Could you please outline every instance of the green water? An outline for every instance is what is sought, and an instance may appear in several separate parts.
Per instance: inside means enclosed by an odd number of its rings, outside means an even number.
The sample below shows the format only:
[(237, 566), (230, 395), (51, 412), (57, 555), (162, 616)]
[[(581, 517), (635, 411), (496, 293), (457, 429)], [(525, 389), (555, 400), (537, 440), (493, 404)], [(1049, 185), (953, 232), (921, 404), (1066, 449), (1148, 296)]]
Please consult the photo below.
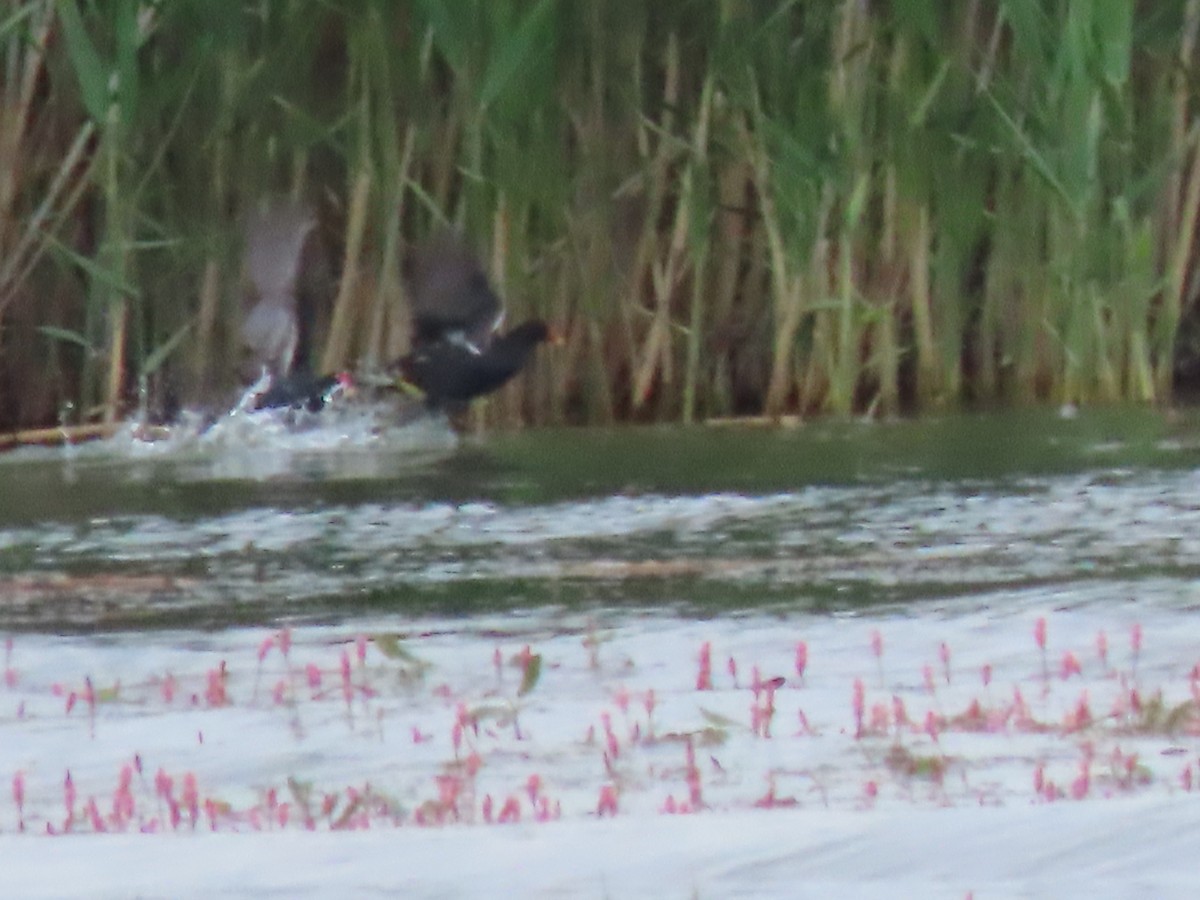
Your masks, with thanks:
[[(792, 429), (729, 427), (542, 430), (464, 440), (458, 448), (425, 453), (385, 444), (320, 453), (297, 452), (267, 478), (245, 479), (221, 459), (238, 448), (139, 457), (100, 446), (0, 458), (0, 627), (57, 630), (228, 625), (253, 622), (334, 620), (393, 611), (399, 617), (547, 607), (672, 608), (703, 616), (764, 607), (851, 611), (866, 606), (953, 602), (1002, 603), (1006, 594), (1042, 591), (1055, 604), (1107, 591), (1124, 599), (1150, 590), (1172, 602), (1191, 603), (1200, 531), (1200, 417), (1115, 409), (1070, 417), (1042, 412), (875, 423), (815, 423)], [(251, 450), (256, 457), (285, 451), (269, 445)]]

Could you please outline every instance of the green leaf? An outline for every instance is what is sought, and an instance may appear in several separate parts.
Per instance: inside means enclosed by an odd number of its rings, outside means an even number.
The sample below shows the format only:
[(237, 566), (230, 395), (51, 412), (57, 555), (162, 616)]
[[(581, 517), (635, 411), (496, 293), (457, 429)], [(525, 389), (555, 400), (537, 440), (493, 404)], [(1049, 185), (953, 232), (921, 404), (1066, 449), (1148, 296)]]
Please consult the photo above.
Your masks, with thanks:
[(126, 129), (131, 125), (137, 108), (139, 89), (139, 73), (137, 63), (137, 54), (141, 40), (140, 28), (138, 18), (140, 0), (122, 0), (117, 9), (116, 22), (116, 35), (117, 39), (116, 58), (118, 76), (117, 89), (117, 97), (122, 124)]
[(106, 121), (108, 106), (108, 89), (111, 67), (106, 65), (88, 34), (75, 0), (59, 0), (58, 8), (68, 55), (80, 87), (83, 101), (90, 117), (100, 125)]
[(162, 344), (155, 349), (145, 360), (141, 366), (140, 375), (147, 376), (153, 374), (179, 345), (192, 327), (192, 322), (188, 321), (182, 326)]
[(524, 696), (531, 692), (536, 686), (539, 680), (542, 666), (542, 658), (541, 654), (531, 654), (528, 659), (525, 666), (522, 682), (518, 691), (518, 696)]
[(550, 27), (555, 4), (548, 0), (542, 0), (524, 19), (511, 34), (500, 36), (500, 47), (488, 63), (482, 82), (479, 98), (480, 107), (486, 108), (491, 105), (511, 83), (519, 69), (530, 65), (533, 57), (546, 52), (553, 42), (553, 32)]
[(92, 352), (93, 348), (84, 336), (78, 332), (54, 326), (44, 325), (37, 328), (38, 332), (54, 340), (75, 344), (88, 352)]
[(48, 245), (56, 252), (64, 256), (87, 273), (96, 283), (132, 298), (137, 297), (137, 290), (131, 283), (120, 277), (110, 269), (96, 262), (93, 258), (80, 253), (65, 244), (50, 233), (46, 233), (45, 238)]

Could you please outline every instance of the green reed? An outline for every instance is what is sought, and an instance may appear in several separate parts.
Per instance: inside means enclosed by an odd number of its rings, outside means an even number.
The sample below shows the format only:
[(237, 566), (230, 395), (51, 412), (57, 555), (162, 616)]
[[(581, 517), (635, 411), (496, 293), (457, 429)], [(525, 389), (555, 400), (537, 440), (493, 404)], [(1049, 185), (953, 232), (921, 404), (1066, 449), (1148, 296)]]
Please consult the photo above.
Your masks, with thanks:
[(304, 2), (15, 0), (0, 17), (0, 418), (6, 426), (52, 422), (64, 400), (89, 419), (130, 414), (140, 383), (215, 403), (232, 376), (241, 303), (239, 217), (271, 193), (302, 197), (318, 211), (325, 268), (314, 365), (375, 367), (403, 351), (408, 336), (400, 264), (407, 244), (447, 221), (463, 229), (487, 263), (512, 319), (541, 314), (567, 335), (566, 345), (541, 352), (529, 374), (476, 412), (479, 424), (618, 420), (693, 421), (737, 415), (881, 414), (983, 403), (1169, 401), (1180, 329), (1193, 313), (1200, 186), (1200, 131), (1194, 73), (1200, 0), (1149, 5), (1059, 0), (899, 0), (891, 4), (671, 0), (651, 7), (639, 2)]

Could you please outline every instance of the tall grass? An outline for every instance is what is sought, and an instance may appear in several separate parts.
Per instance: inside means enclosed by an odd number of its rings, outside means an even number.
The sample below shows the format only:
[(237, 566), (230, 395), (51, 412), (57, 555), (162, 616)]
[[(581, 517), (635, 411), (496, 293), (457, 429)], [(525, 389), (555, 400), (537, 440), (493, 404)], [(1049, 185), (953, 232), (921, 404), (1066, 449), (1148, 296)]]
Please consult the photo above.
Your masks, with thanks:
[(529, 374), (476, 412), (485, 424), (622, 420), (691, 421), (738, 415), (893, 413), (982, 403), (1169, 401), (1196, 303), (1195, 221), (1200, 211), (1200, 136), (1195, 71), (1200, 0), (1169, 3), (897, 0), (889, 4), (670, 0), (664, 3), (460, 2), (301, 2), (13, 0), (0, 20), (0, 424), (52, 423), (64, 409), (93, 420), (129, 414), (140, 390), (215, 403), (231, 377), (241, 303), (239, 219), (267, 196), (287, 193), (314, 206), (323, 225), (310, 279), (317, 305), (316, 366), (378, 366), (406, 346), (406, 305), (400, 271), (406, 245), (445, 221), (461, 226), (487, 263), (513, 319), (542, 314), (567, 334), (566, 346), (541, 353)]

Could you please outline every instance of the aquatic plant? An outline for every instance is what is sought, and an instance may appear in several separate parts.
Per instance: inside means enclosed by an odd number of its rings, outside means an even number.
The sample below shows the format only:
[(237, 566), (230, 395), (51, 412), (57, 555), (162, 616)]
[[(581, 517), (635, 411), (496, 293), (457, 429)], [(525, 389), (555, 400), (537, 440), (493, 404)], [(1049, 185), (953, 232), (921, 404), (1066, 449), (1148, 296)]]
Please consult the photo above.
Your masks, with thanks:
[[(92, 675), (65, 673), (59, 681), (19, 680), (6, 690), (32, 713), (0, 718), (7, 746), (17, 746), (23, 730), (52, 728), (85, 741), (58, 740), (54, 757), (24, 762), (13, 771), (0, 828), (37, 833), (305, 830), (498, 825), (563, 819), (819, 806), (852, 809), (898, 803), (947, 805), (1028, 802), (1028, 784), (1037, 802), (1078, 802), (1155, 790), (1194, 790), (1198, 760), (1179, 738), (1200, 733), (1200, 664), (1176, 679), (1156, 660), (1162, 683), (1134, 683), (1134, 656), (1101, 672), (1084, 667), (1044, 680), (1038, 645), (999, 664), (983, 662), (985, 649), (920, 638), (939, 659), (968, 658), (982, 664), (979, 683), (929, 676), (905, 638), (885, 634), (882, 625), (856, 626), (850, 658), (805, 657), (804, 682), (764, 674), (795, 663), (796, 639), (777, 627), (753, 656), (746, 684), (722, 677), (699, 692), (691, 678), (696, 646), (677, 643), (672, 682), (650, 643), (618, 669), (596, 671), (577, 635), (509, 648), (487, 646), (477, 654), (397, 651), (410, 641), (393, 633), (377, 642), (362, 632), (308, 639), (305, 628), (289, 626), (252, 636), (241, 651), (222, 652), (186, 671), (123, 678), (112, 688), (95, 688)], [(241, 739), (242, 726), (278, 734), (270, 754), (249, 767), (249, 782), (221, 760), (251, 752)], [(179, 738), (158, 742), (151, 755), (121, 744), (129, 722), (155, 717)], [(887, 645), (895, 671), (876, 689), (877, 647)], [(309, 773), (310, 748), (325, 746), (337, 763)], [(1049, 633), (1053, 615), (1035, 619), (1035, 631)], [(503, 677), (487, 677), (498, 649)], [(378, 746), (376, 763), (356, 752)], [(1011, 631), (1028, 635), (1029, 622), (1016, 622)], [(15, 639), (9, 666), (21, 652)]]

